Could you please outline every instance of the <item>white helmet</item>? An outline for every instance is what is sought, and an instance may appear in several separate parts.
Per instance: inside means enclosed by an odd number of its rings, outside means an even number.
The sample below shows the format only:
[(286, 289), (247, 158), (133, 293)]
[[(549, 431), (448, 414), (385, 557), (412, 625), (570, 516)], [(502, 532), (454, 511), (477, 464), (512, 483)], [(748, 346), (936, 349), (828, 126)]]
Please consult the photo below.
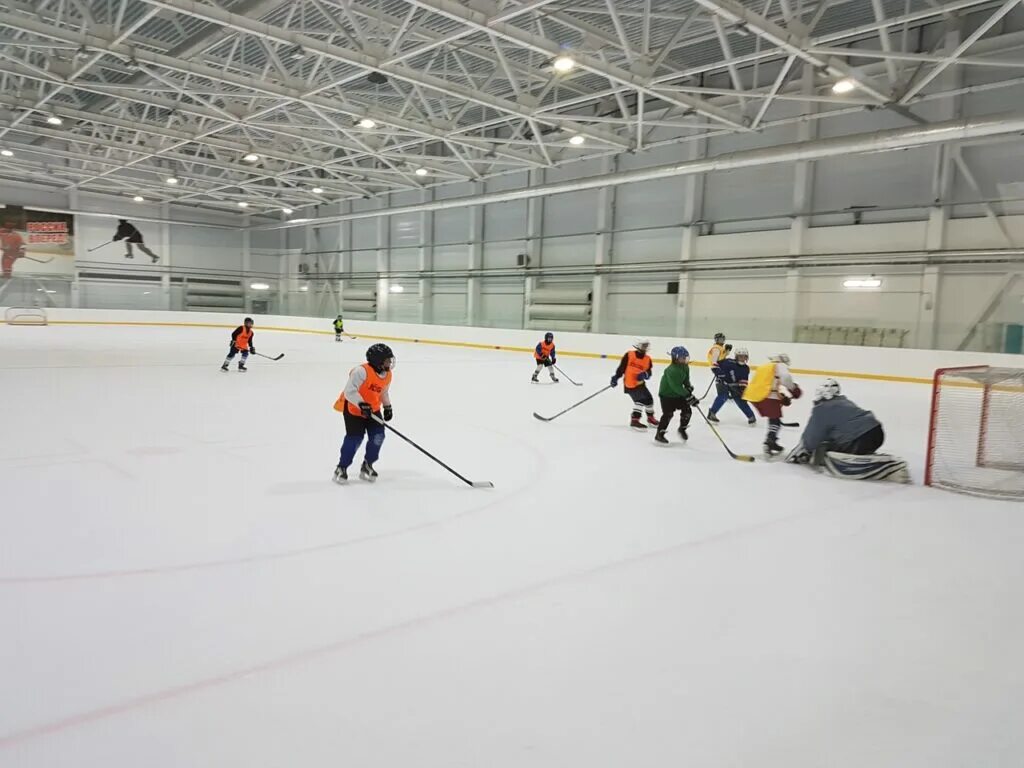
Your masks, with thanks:
[(640, 337), (635, 340), (633, 346), (635, 349), (642, 350), (646, 351), (650, 346), (650, 339)]
[(783, 364), (788, 366), (790, 363), (790, 359), (788, 355), (789, 354), (781, 353), (769, 355), (769, 361)]
[(828, 378), (818, 387), (812, 400), (816, 403), (825, 400), (831, 400), (836, 396), (841, 394), (841, 390), (838, 381), (833, 378)]
[(734, 357), (737, 358), (741, 357), (745, 357), (749, 358), (749, 352), (747, 348), (743, 347), (738, 347), (733, 350)]

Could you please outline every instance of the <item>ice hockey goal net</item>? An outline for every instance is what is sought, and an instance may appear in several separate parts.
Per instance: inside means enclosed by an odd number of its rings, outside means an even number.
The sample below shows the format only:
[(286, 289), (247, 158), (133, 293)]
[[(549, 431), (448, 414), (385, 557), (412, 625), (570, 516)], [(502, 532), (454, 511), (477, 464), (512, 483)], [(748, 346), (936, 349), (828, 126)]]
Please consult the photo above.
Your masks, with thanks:
[(954, 491), (995, 498), (1024, 499), (1024, 369), (978, 366), (940, 369), (934, 374), (925, 484)]
[(5, 310), (4, 315), (5, 323), (9, 325), (47, 325), (47, 315), (45, 309), (34, 307), (10, 307)]

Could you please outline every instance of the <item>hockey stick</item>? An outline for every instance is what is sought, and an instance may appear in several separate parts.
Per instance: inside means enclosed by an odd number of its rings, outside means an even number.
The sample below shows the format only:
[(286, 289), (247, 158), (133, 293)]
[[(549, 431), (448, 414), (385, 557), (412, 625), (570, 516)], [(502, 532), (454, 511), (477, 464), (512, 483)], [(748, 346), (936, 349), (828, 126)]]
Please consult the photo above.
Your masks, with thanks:
[(748, 455), (734, 453), (725, 442), (713, 424), (707, 417), (699, 406), (695, 406), (692, 408), (698, 412), (730, 456), (735, 460), (747, 462), (755, 462), (755, 457)]
[(20, 258), (24, 258), (31, 261), (42, 264), (50, 263), (54, 257), (50, 256), (49, 258), (43, 259), (39, 259), (26, 255), (24, 255)]
[(115, 241), (107, 241), (109, 242), (102, 243), (102, 244), (92, 248), (87, 249), (87, 252), (90, 253), (99, 249), (114, 242)]
[(800, 422), (781, 422), (781, 426), (791, 428), (796, 428), (800, 427)]
[(268, 356), (261, 353), (257, 353), (253, 352), (252, 355), (258, 356), (275, 361), (282, 359), (285, 356), (283, 352), (275, 357)]
[(462, 475), (393, 427), (375, 414), (371, 414), (373, 420), (382, 425), (385, 429), (389, 430), (432, 460), (444, 468), (449, 472), (471, 487), (476, 488), (494, 488), (493, 482), (487, 481), (472, 481)]
[(576, 386), (582, 386), (582, 383), (574, 381), (573, 379), (566, 374), (557, 365), (553, 364), (551, 365), (560, 373), (561, 373), (564, 378), (572, 384)]
[(550, 417), (544, 417), (535, 412), (532, 415), (537, 419), (545, 422), (549, 422), (572, 410), (608, 390), (614, 388), (610, 385), (608, 385), (566, 409)]

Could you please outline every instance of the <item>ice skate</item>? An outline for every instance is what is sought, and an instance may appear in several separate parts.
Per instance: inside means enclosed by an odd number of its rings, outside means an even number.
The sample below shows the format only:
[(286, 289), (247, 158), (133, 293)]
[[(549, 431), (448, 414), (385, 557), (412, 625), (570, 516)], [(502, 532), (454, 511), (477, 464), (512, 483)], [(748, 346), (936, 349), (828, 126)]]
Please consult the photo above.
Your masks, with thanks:
[(647, 416), (647, 424), (651, 426), (657, 427), (659, 425), (659, 421), (654, 414), (649, 413)]
[(539, 383), (538, 377), (537, 374), (533, 374), (531, 378), (532, 383)]
[(371, 465), (364, 461), (361, 466), (359, 475), (360, 479), (369, 482), (374, 482), (378, 479), (378, 474)]
[(152, 259), (152, 263), (155, 264), (159, 261), (159, 257), (155, 256), (153, 256)]
[(228, 372), (229, 370), (229, 364), (226, 362), (224, 362), (220, 369), (223, 372)]
[(785, 449), (779, 444), (775, 435), (769, 435), (764, 444), (764, 454), (769, 457), (774, 457), (782, 453)]
[(665, 432), (662, 430), (658, 430), (655, 435), (654, 440), (659, 443), (668, 444), (669, 442), (665, 435)]
[(238, 371), (241, 372), (247, 372), (247, 369), (244, 363), (239, 363), (238, 367)]
[(707, 415), (707, 420), (713, 423), (721, 423), (717, 416), (714, 412), (709, 411)]
[(340, 485), (348, 484), (348, 474), (346, 468), (339, 466), (334, 471), (332, 481)]
[(753, 427), (757, 425), (757, 419), (753, 417), (750, 417), (747, 422), (749, 426)]
[(634, 414), (631, 419), (630, 426), (636, 429), (642, 430), (646, 430), (647, 426), (641, 420), (639, 414)]
[(684, 442), (688, 441), (688, 436), (686, 428), (680, 427), (678, 431), (680, 437)]
[(552, 383), (559, 383), (559, 379), (555, 376), (553, 375), (549, 378), (551, 378)]

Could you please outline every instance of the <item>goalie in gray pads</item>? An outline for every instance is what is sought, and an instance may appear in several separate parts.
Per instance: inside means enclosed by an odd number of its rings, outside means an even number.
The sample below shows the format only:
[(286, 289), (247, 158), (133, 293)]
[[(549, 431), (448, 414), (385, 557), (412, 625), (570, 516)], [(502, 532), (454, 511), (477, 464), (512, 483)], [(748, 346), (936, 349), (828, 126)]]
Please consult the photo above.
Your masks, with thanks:
[(904, 482), (909, 480), (905, 461), (896, 457), (875, 454), (884, 442), (884, 432), (881, 424), (871, 412), (861, 408), (841, 394), (840, 384), (830, 377), (815, 391), (811, 416), (798, 445), (787, 457), (787, 462), (819, 466), (834, 476), (852, 479), (889, 479)]

